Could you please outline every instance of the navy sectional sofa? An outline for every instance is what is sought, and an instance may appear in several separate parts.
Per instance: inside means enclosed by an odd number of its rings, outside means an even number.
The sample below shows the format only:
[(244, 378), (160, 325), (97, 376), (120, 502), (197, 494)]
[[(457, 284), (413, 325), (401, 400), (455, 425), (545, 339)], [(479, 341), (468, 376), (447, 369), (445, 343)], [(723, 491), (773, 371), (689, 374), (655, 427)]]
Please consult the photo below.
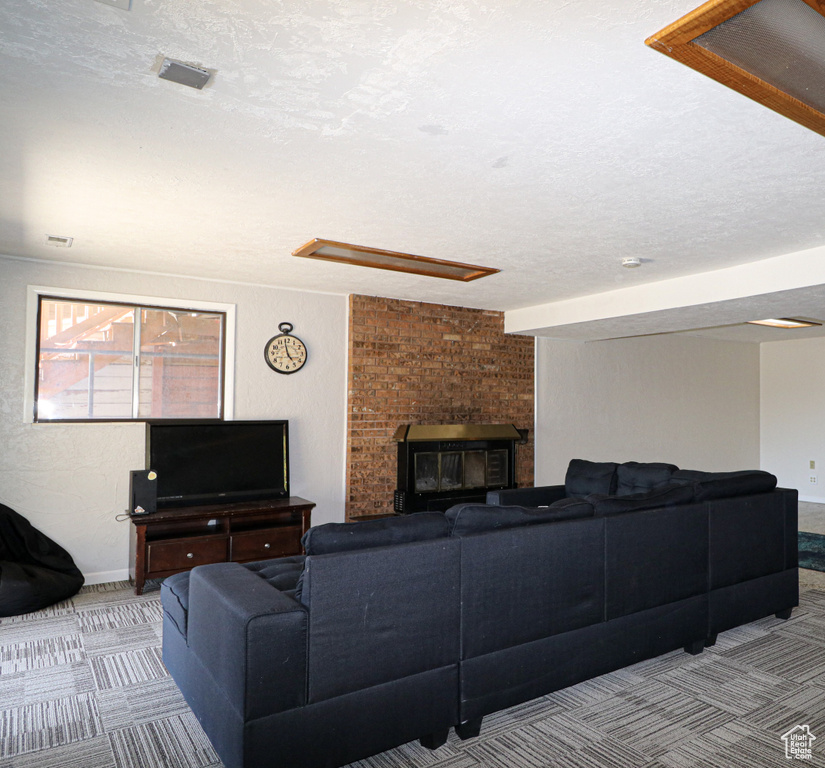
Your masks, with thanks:
[(798, 603), (796, 490), (776, 489), (776, 479), (765, 472), (699, 474), (664, 464), (607, 464), (573, 460), (564, 485), (491, 493), (487, 505), (459, 505), (444, 513), (424, 513), (361, 523), (330, 524), (310, 529), (304, 540), (307, 555), (251, 564), (228, 563), (205, 566), (168, 578), (163, 584), (163, 659), (227, 768), (278, 766), (339, 766), (418, 738), (431, 749), (442, 745), (451, 726), (464, 739), (478, 734), (485, 715), (679, 647), (697, 654), (722, 631), (771, 614), (786, 618)]

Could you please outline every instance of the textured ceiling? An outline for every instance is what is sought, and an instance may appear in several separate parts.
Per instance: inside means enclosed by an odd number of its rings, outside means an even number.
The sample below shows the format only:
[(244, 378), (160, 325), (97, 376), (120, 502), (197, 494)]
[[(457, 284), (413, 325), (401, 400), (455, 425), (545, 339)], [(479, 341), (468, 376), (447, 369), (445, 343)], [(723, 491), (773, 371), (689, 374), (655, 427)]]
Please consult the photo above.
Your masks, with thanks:
[[(401, 1), (133, 0), (130, 12), (89, 0), (17, 0), (0, 4), (0, 254), (336, 292), (353, 292), (507, 310), (756, 261), (825, 244), (825, 139), (645, 47), (644, 39), (693, 8), (696, 0)], [(501, 268), (500, 274), (469, 284), (292, 258), (290, 252), (314, 236)], [(217, 72), (203, 92), (156, 78), (164, 55)], [(74, 236), (71, 250), (45, 246), (45, 234)], [(618, 266), (626, 255), (646, 262), (634, 271)]]

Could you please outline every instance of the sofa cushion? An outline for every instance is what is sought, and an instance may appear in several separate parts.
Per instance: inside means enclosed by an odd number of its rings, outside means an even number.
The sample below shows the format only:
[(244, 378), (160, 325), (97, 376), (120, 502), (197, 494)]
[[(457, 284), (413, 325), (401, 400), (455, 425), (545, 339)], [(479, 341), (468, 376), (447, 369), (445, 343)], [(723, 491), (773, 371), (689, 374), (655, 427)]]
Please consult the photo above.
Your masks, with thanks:
[[(306, 558), (302, 603), (310, 609), (310, 629), (306, 635), (306, 671), (307, 712), (264, 718), (246, 727), (291, 728), (346, 741), (356, 731), (356, 743), (377, 730), (410, 736), (424, 723), (443, 722), (444, 729), (457, 715), (460, 612), (459, 572), (462, 542), (456, 539), (442, 538)], [(309, 761), (300, 751), (273, 755), (271, 760), (235, 763), (252, 768), (283, 766), (336, 766), (344, 761), (320, 758)], [(369, 722), (360, 724), (354, 732), (346, 726), (359, 709), (362, 704), (372, 713)], [(415, 724), (412, 731), (391, 724), (400, 719), (409, 725), (409, 717)], [(351, 753), (350, 760), (366, 755)], [(421, 716), (423, 711), (441, 713)]]
[(670, 482), (673, 472), (678, 470), (677, 466), (665, 463), (652, 463), (626, 462), (619, 465), (617, 469), (617, 483), (615, 495), (622, 496), (646, 492)]
[[(296, 600), (301, 596), (296, 593), (306, 556), (300, 555), (242, 564), (247, 569), (262, 578), (275, 588)], [(163, 609), (185, 638), (188, 628), (189, 591), (191, 571), (185, 571), (166, 578), (162, 584)]]
[(642, 493), (629, 494), (624, 496), (607, 496), (599, 494), (594, 494), (587, 497), (587, 501), (593, 504), (596, 516), (609, 516), (627, 512), (644, 510), (689, 503), (694, 500), (693, 487), (688, 484), (673, 482)]
[[(703, 595), (708, 591), (708, 506), (702, 503), (653, 509), (632, 514), (618, 514), (605, 517), (605, 616), (609, 620), (668, 605), (673, 612), (671, 620), (680, 614), (679, 601)], [(705, 607), (700, 625), (704, 625)]]
[(361, 522), (339, 523), (328, 523), (310, 528), (303, 536), (302, 543), (307, 555), (316, 555), (394, 545), (443, 538), (449, 536), (450, 526), (444, 515), (439, 512), (422, 512), (404, 516), (383, 518)]
[(777, 486), (777, 479), (773, 474), (759, 470), (749, 470), (729, 472), (706, 472), (691, 470), (677, 470), (673, 475), (673, 480), (692, 483), (696, 501), (702, 501), (748, 495), (772, 491)]
[(579, 499), (563, 499), (545, 507), (532, 508), (519, 506), (498, 506), (467, 503), (453, 506), (445, 514), (452, 524), (452, 535), (458, 537), (469, 534), (499, 529), (511, 528), (593, 516), (593, 505)]
[(613, 462), (594, 462), (578, 459), (573, 459), (569, 463), (565, 479), (565, 492), (568, 497), (583, 498), (591, 494), (598, 493), (612, 495), (616, 493), (616, 470), (618, 465)]
[(302, 573), (305, 559), (304, 555), (298, 555), (268, 560), (242, 564), (249, 570), (255, 573), (277, 589), (287, 595), (298, 599), (296, 592), (300, 577)]

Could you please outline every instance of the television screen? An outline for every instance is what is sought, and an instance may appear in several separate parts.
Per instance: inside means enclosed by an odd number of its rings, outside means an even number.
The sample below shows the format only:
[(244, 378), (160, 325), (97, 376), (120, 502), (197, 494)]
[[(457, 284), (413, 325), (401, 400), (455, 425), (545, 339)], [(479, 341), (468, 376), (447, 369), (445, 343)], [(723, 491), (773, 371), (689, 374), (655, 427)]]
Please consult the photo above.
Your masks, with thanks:
[(151, 421), (147, 423), (147, 468), (157, 472), (158, 507), (164, 507), (254, 500), (289, 496), (288, 421), (193, 421)]

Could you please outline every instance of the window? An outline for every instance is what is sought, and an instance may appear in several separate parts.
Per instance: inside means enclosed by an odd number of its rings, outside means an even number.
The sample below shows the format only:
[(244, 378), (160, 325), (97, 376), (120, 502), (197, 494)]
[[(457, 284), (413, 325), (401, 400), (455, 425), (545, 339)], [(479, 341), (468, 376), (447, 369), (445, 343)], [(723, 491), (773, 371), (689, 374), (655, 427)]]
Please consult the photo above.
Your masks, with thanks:
[(35, 421), (139, 420), (153, 418), (223, 418), (226, 312), (179, 308), (38, 295), (35, 401)]

